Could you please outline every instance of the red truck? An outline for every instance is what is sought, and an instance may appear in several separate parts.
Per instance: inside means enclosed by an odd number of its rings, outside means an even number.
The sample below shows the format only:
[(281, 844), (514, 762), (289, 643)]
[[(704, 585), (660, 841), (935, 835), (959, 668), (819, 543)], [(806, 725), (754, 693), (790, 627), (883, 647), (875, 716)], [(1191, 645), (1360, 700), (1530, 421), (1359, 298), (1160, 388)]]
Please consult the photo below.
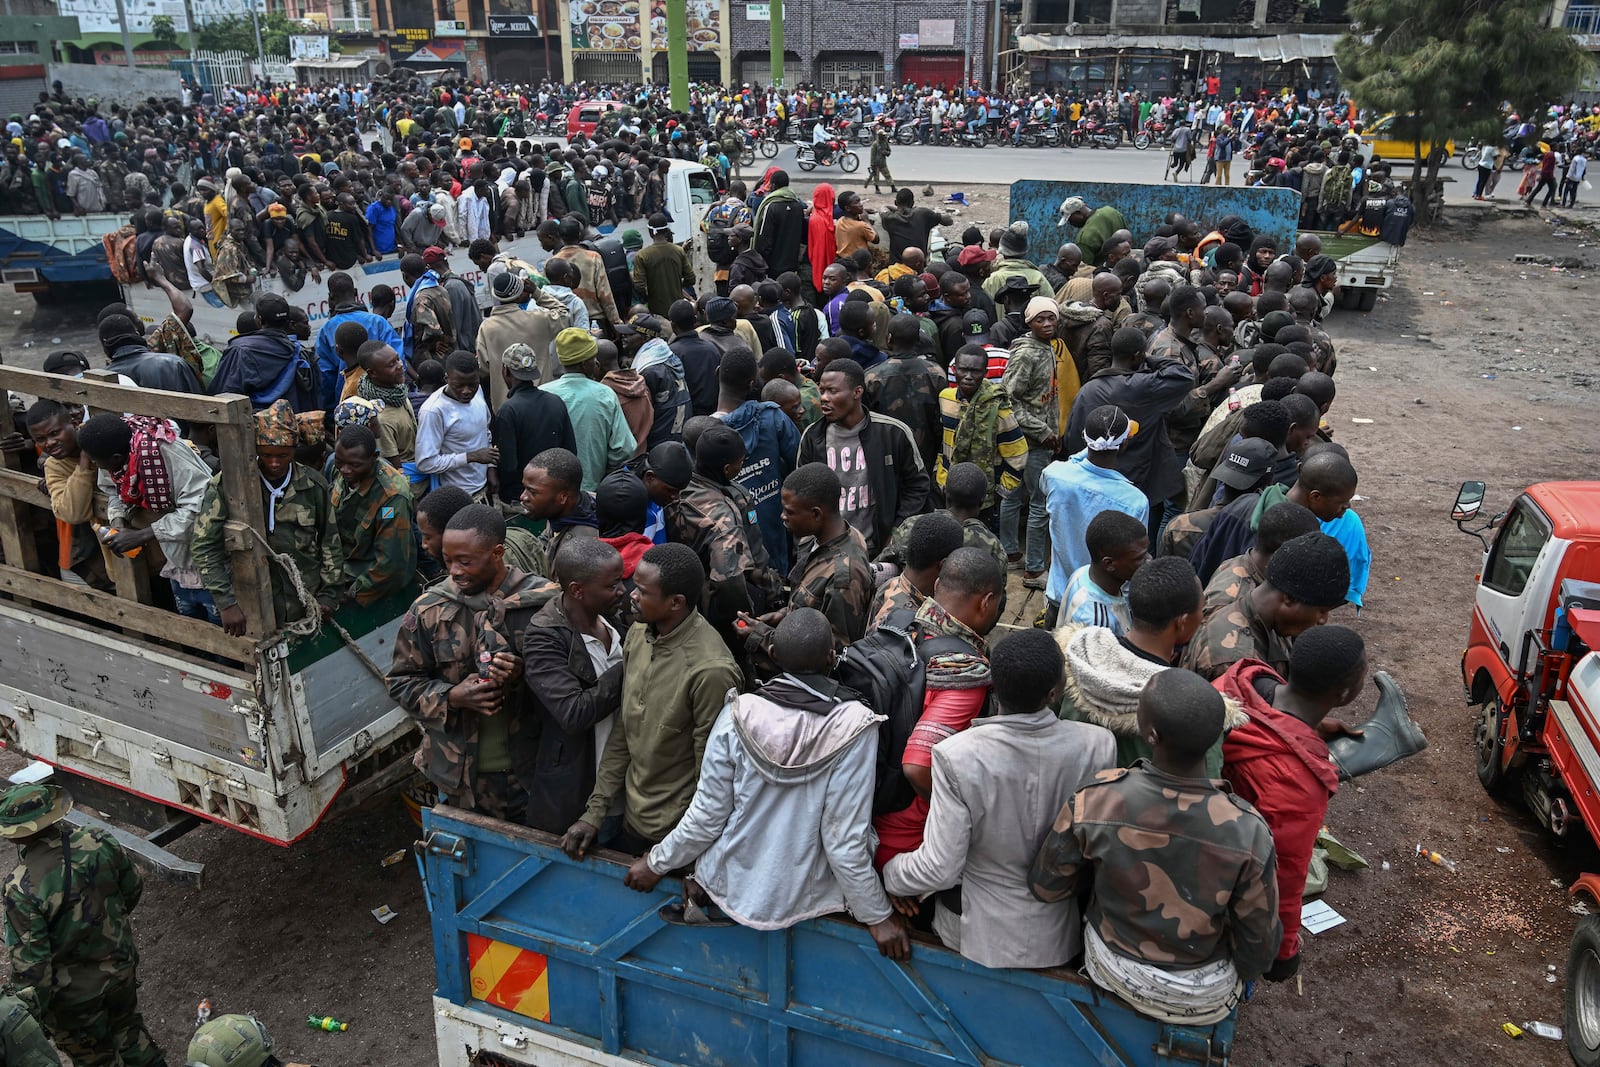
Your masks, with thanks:
[[(1477, 526), (1485, 495), (1484, 482), (1466, 482), (1451, 512), (1459, 528), (1479, 538), (1485, 549), (1462, 671), (1467, 703), (1477, 709), (1476, 766), (1481, 783), (1493, 794), (1519, 794), (1538, 819), (1559, 837), (1582, 825), (1593, 835), (1600, 826), (1600, 482), (1553, 482), (1530, 485), (1505, 511)], [(1565, 1038), (1572, 1059), (1582, 1067), (1600, 1067), (1600, 915), (1588, 915), (1576, 927), (1569, 950), (1565, 990)], [(1600, 905), (1600, 873), (1583, 873), (1569, 890), (1592, 905)]]

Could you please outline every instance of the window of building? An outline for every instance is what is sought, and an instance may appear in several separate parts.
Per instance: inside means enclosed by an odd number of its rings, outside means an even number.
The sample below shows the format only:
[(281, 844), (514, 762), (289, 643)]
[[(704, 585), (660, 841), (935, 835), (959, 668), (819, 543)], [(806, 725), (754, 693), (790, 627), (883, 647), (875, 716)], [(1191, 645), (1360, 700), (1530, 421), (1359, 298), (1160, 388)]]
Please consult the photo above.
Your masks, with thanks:
[(487, 29), (486, 16), (484, 0), (468, 0), (468, 13), (469, 29), (475, 31), (482, 31)]
[(1109, 24), (1112, 20), (1113, 0), (1075, 0), (1073, 16), (1074, 21), (1081, 23), (1096, 24)]
[(39, 54), (38, 42), (32, 41), (0, 41), (0, 55), (34, 55)]
[(883, 81), (883, 69), (881, 55), (865, 54), (841, 56), (824, 59), (819, 62), (819, 81), (825, 87), (844, 87), (859, 84), (871, 85)]

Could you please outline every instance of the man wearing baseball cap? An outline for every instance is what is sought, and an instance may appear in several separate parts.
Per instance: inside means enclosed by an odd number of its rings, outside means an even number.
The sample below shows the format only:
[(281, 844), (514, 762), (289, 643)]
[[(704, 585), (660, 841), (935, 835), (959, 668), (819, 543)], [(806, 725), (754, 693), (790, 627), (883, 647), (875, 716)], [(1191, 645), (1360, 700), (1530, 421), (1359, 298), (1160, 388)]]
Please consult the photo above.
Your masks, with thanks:
[(1102, 265), (1104, 261), (1103, 252), (1105, 245), (1112, 234), (1125, 227), (1126, 223), (1121, 213), (1113, 207), (1106, 205), (1092, 211), (1083, 197), (1073, 195), (1064, 200), (1060, 209), (1060, 216), (1063, 221), (1079, 230), (1073, 241), (1078, 245), (1086, 263)]
[(109, 833), (64, 822), (73, 805), (70, 795), (57, 785), (35, 783), (13, 786), (0, 795), (0, 836), (17, 844), (18, 863), (6, 885), (4, 896), (5, 937), (11, 970), (10, 989), (75, 1063), (118, 1063), (141, 1067), (164, 1064), (164, 1056), (145, 1026), (137, 1006), (137, 951), (129, 918), (142, 892), (142, 880), (125, 852)]
[(631, 274), (637, 300), (646, 304), (654, 315), (666, 317), (673, 302), (683, 298), (692, 287), (693, 273), (684, 249), (673, 241), (672, 223), (664, 213), (651, 214), (647, 222), (651, 241), (634, 256)]
[(1182, 513), (1169, 521), (1161, 536), (1158, 555), (1175, 555), (1189, 559), (1194, 546), (1210, 527), (1223, 508), (1241, 496), (1261, 488), (1271, 475), (1281, 448), (1260, 437), (1248, 437), (1235, 442), (1226, 449), (1222, 459), (1211, 473), (1211, 478), (1221, 486), (1221, 500), (1218, 504)]

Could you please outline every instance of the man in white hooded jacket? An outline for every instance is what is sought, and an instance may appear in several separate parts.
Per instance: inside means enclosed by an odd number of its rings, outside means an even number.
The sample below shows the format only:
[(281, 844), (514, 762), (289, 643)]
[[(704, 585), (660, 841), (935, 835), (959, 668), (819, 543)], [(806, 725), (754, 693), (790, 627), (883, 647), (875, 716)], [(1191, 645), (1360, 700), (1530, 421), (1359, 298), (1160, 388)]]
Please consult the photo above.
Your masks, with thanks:
[(871, 864), (876, 843), (870, 820), (879, 725), (884, 720), (858, 701), (841, 699), (837, 683), (826, 677), (833, 655), (832, 629), (825, 616), (813, 609), (796, 609), (779, 625), (774, 644), (778, 664), (785, 672), (751, 693), (732, 695), (710, 733), (694, 799), (674, 831), (631, 866), (624, 884), (648, 893), (664, 875), (693, 863), (695, 880), (724, 912), (741, 924), (760, 930), (783, 929), (805, 920), (847, 910), (868, 927), (883, 956), (908, 959), (910, 942)]

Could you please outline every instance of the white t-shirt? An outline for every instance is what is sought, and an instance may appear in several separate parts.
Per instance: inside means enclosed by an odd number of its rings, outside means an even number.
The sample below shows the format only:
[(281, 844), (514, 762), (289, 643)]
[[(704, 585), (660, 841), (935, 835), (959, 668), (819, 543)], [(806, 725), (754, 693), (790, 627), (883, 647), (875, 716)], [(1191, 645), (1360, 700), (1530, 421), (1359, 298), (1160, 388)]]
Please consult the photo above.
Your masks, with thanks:
[(185, 238), (183, 249), (184, 260), (191, 289), (199, 293), (210, 288), (211, 283), (199, 268), (203, 266), (209, 267), (213, 261), (205, 242), (191, 235)]
[[(582, 635), (585, 647), (596, 675), (602, 675), (622, 660), (622, 639), (609, 622), (602, 617), (600, 621), (606, 633), (606, 643), (587, 633)], [(599, 761), (615, 723), (616, 716), (613, 712), (594, 725), (596, 771), (598, 772)]]

